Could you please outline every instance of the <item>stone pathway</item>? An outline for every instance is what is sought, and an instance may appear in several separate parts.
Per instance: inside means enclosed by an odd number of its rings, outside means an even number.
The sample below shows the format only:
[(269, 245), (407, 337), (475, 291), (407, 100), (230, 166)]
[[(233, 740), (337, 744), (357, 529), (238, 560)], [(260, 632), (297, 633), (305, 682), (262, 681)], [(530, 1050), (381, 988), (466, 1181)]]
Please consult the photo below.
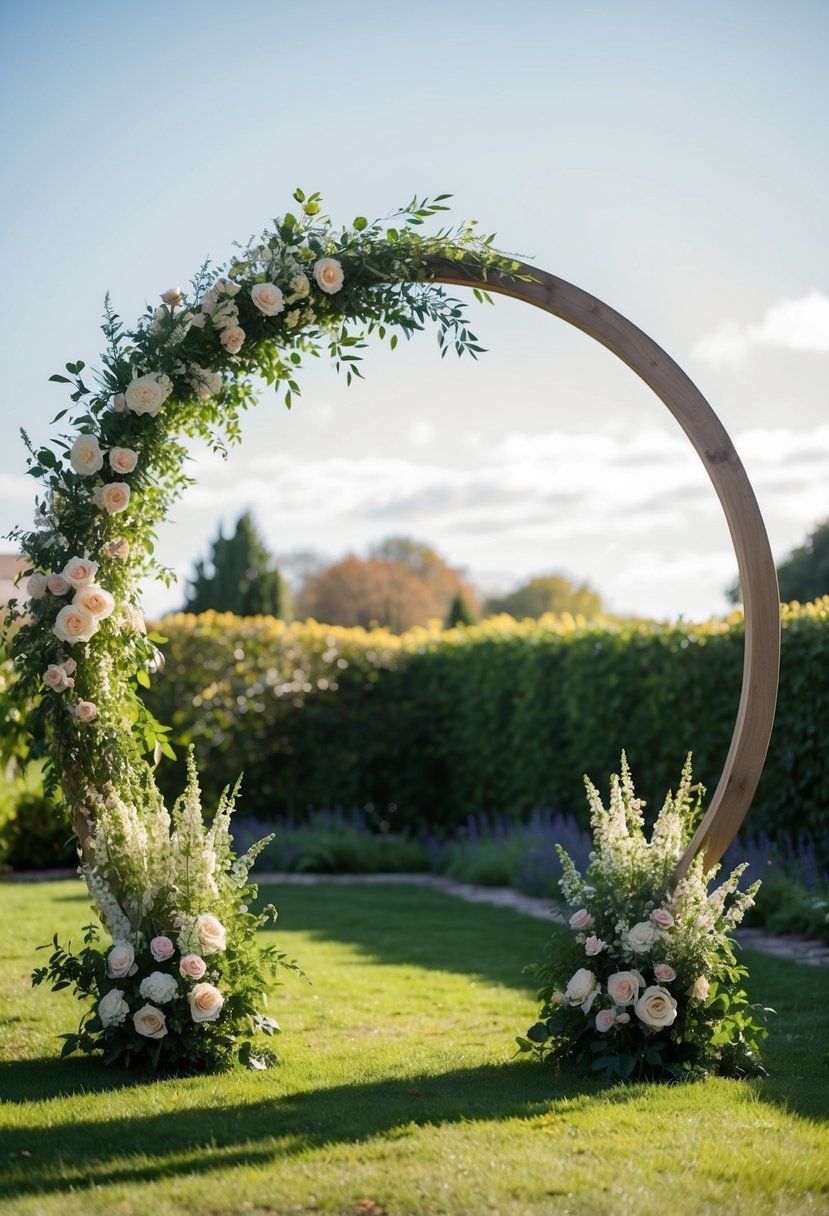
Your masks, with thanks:
[[(553, 923), (564, 923), (564, 918), (552, 910), (549, 900), (526, 895), (508, 888), (483, 887), (459, 882), (447, 877), (425, 873), (352, 875), (256, 872), (250, 876), (254, 881), (286, 885), (313, 885), (319, 882), (343, 885), (406, 885), (427, 886), (468, 901), (511, 908), (526, 915)], [(829, 966), (829, 945), (821, 941), (792, 935), (774, 936), (761, 929), (747, 928), (736, 932), (736, 939), (745, 947), (810, 966)], [(0, 882), (34, 882), (77, 877), (76, 871), (65, 869), (0, 875)]]

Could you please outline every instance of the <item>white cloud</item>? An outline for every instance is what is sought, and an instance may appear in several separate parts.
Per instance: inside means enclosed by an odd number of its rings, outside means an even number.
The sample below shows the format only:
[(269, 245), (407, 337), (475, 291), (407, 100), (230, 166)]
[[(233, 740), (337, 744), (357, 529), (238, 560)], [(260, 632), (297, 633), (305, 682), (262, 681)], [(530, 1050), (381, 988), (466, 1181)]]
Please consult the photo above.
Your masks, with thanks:
[(417, 418), (412, 421), (407, 431), (407, 435), (410, 441), (415, 445), (420, 447), (424, 447), (428, 446), (434, 442), (436, 435), (436, 429), (432, 422), (424, 418)]
[(770, 306), (759, 324), (746, 324), (728, 320), (700, 340), (693, 349), (693, 355), (715, 366), (739, 364), (754, 347), (823, 353), (829, 352), (829, 297), (814, 289), (805, 296), (795, 299), (786, 298)]

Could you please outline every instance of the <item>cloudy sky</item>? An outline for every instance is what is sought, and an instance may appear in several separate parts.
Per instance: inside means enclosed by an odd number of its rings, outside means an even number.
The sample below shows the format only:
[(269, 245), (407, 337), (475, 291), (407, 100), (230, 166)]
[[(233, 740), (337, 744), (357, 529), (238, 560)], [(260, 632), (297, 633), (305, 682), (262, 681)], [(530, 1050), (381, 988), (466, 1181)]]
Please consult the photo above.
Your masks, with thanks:
[[(143, 5), (29, 0), (0, 14), (3, 194), (0, 202), (2, 375), (0, 467), (0, 532), (31, 518), (32, 496), (18, 427), (43, 441), (65, 399), (47, 377), (69, 360), (96, 361), (103, 293), (131, 320), (169, 286), (187, 281), (206, 255), (218, 261), (290, 205), (293, 188), (319, 189), (336, 220), (384, 214), (416, 194), (452, 192), (455, 219), (475, 217), (507, 249), (601, 297), (650, 334), (695, 380), (731, 434), (755, 488), (776, 557), (784, 557), (829, 512), (829, 245), (826, 240), (829, 8), (823, 0), (605, 0), (396, 4), (319, 1), (310, 9), (276, 0), (148, 0)], [(506, 589), (529, 575), (558, 571), (594, 584), (613, 611), (696, 618), (723, 611), (736, 566), (721, 509), (698, 460), (663, 405), (606, 351), (563, 323), (510, 300), (481, 307), (470, 300), (472, 324), (487, 352), (477, 363), (440, 360), (432, 334), (397, 349), (367, 351), (364, 383), (347, 389), (325, 365), (310, 369), (290, 414), (267, 394), (244, 424), (244, 444), (225, 462), (195, 450), (195, 485), (163, 530), (160, 558), (186, 575), (217, 529), (251, 506), (272, 552), (314, 549), (332, 558), (396, 533), (427, 540), (489, 590)], [(149, 611), (178, 606), (180, 595), (159, 588), (146, 594)]]

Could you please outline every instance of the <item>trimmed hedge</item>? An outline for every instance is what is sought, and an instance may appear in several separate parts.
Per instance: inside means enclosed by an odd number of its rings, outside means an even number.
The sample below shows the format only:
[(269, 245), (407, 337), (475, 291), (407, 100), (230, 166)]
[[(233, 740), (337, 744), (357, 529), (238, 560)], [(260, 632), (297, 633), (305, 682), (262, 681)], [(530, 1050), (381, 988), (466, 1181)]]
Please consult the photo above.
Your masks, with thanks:
[[(210, 614), (168, 617), (157, 627), (168, 636), (166, 669), (147, 696), (153, 713), (174, 727), (176, 741), (194, 743), (208, 801), (244, 769), (243, 813), (302, 818), (314, 807), (359, 806), (394, 825), (453, 829), (475, 811), (525, 817), (534, 806), (586, 816), (582, 773), (603, 789), (626, 749), (640, 794), (654, 807), (676, 783), (687, 751), (693, 750), (695, 776), (712, 791), (724, 764), (739, 703), (744, 632), (740, 613), (702, 625), (607, 621), (592, 625), (567, 617), (518, 622), (504, 616), (458, 630), (419, 629), (403, 634)], [(820, 741), (829, 706), (829, 597), (810, 606), (784, 606), (780, 705), (768, 761), (747, 826), (751, 832), (824, 835), (829, 804), (829, 758)], [(182, 784), (181, 767), (163, 762), (160, 780), (172, 795)]]

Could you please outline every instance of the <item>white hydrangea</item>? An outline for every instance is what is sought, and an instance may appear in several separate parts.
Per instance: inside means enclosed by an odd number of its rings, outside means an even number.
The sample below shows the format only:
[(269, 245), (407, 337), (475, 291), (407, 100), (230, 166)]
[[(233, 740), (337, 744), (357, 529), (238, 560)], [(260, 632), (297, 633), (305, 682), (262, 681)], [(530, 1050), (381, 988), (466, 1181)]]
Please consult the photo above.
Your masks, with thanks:
[(142, 997), (158, 1004), (167, 1004), (176, 996), (178, 990), (175, 978), (167, 973), (159, 971), (155, 971), (142, 980), (140, 986), (140, 993)]

